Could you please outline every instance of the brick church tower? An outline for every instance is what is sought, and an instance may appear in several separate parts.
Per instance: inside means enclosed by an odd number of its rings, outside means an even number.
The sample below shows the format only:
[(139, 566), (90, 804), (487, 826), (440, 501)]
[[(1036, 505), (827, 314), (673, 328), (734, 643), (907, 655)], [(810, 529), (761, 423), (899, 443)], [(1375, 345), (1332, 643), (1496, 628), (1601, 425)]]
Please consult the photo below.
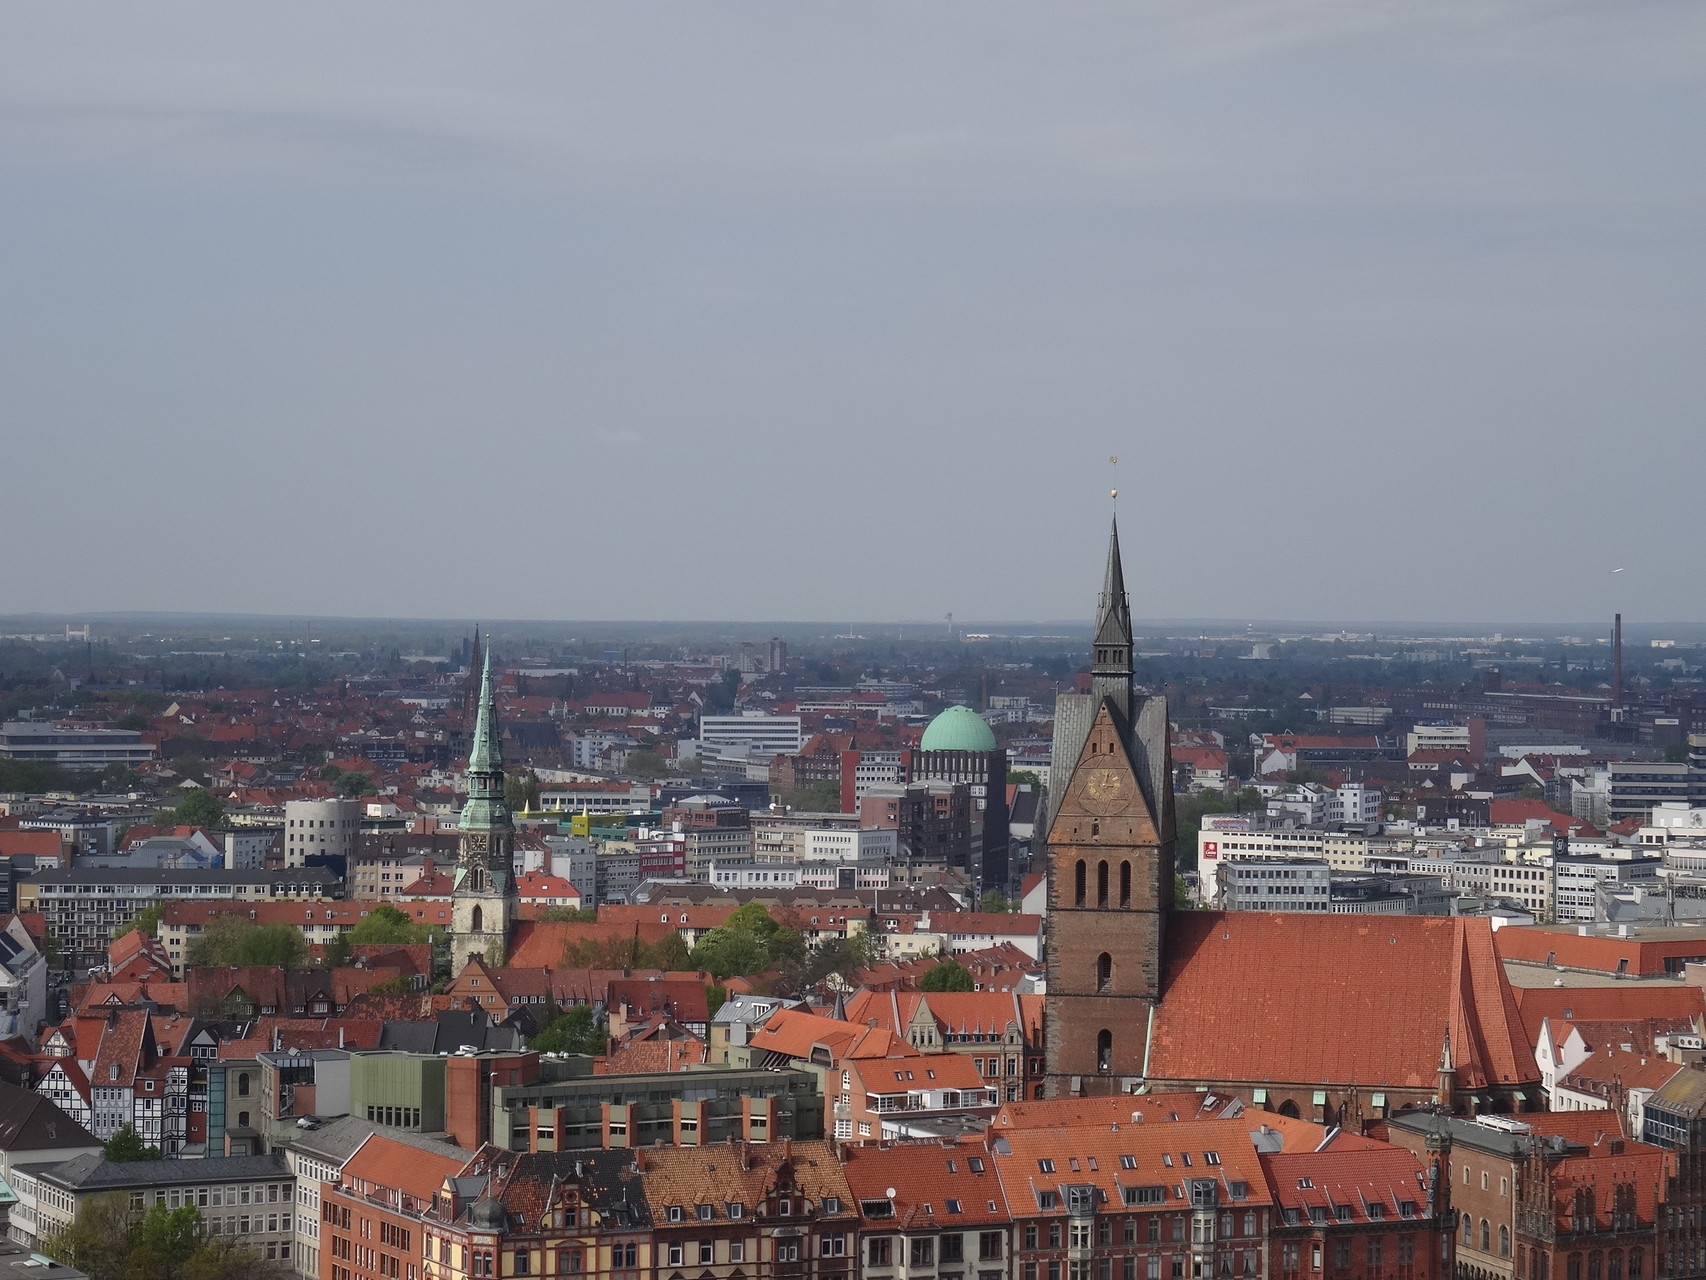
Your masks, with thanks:
[(1063, 693), (1057, 700), (1047, 843), (1048, 919), (1046, 1022), (1046, 1086), (1049, 1096), (1126, 1091), (1143, 1079), (1150, 1015), (1160, 997), (1162, 952), (1173, 887), (1173, 822), (1166, 700), (1162, 697), (1138, 697), (1133, 687), (1131, 625), (1116, 524), (1112, 531), (1093, 643), (1091, 693)]

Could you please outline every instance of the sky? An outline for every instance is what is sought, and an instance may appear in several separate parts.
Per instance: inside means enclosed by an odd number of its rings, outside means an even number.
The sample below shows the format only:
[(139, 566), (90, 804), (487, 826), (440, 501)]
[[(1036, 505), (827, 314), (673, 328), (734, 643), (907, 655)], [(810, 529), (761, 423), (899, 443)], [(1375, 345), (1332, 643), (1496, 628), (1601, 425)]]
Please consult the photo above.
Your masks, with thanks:
[(1088, 619), (1115, 486), (1135, 617), (1457, 620), (1702, 619), (1699, 478), (1706, 463), (1706, 5), (1682, 0), (1205, 0), (876, 3), (0, 3), (0, 612), (154, 610), (367, 616), (848, 620)]

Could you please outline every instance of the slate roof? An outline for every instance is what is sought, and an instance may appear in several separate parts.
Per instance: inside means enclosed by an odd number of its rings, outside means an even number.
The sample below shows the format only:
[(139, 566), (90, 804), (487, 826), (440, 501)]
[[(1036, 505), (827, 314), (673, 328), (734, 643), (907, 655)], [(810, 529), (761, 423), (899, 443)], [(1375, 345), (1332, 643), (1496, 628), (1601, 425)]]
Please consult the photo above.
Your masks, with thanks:
[[(101, 1146), (100, 1141), (48, 1097), (0, 1080), (0, 1151), (13, 1152)], [(71, 1069), (76, 1070), (76, 1062), (68, 1062)]]
[(264, 1155), (190, 1159), (169, 1159), (115, 1163), (107, 1161), (102, 1155), (82, 1155), (54, 1165), (32, 1167), (32, 1173), (51, 1184), (74, 1191), (281, 1179), (291, 1176), (282, 1154), (272, 1153)]
[[(1162, 999), (1155, 1012), (1149, 1051), (1149, 1078), (1159, 1081), (1295, 1082), (1417, 1089), (1432, 1088), (1445, 1034), (1449, 1029), (1460, 1088), (1539, 1083), (1539, 1072), (1486, 919), (1192, 911), (1175, 913), (1168, 922)], [(1357, 1028), (1356, 1035), (1332, 1035), (1333, 1028)]]

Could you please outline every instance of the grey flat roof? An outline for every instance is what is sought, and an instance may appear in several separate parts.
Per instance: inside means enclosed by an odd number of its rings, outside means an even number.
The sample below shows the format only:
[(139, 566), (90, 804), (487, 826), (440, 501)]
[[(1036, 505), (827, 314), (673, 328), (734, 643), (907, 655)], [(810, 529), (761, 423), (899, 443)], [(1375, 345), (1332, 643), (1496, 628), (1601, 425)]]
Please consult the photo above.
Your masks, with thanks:
[(324, 868), (300, 868), (280, 871), (209, 869), (189, 869), (74, 867), (39, 871), (26, 878), (28, 882), (39, 885), (101, 883), (124, 884), (265, 884), (310, 882), (336, 883), (339, 877)]
[(286, 1145), (292, 1150), (339, 1165), (348, 1160), (368, 1137), (377, 1134), (429, 1153), (453, 1158), (472, 1159), (474, 1154), (447, 1142), (425, 1136), (419, 1133), (385, 1126), (354, 1116), (344, 1116), (324, 1123), (314, 1130), (300, 1130)]
[(133, 1187), (143, 1188), (276, 1179), (291, 1176), (282, 1156), (275, 1154), (200, 1159), (168, 1159), (113, 1163), (98, 1155), (84, 1155), (54, 1165), (31, 1167), (30, 1171), (44, 1181), (75, 1191)]

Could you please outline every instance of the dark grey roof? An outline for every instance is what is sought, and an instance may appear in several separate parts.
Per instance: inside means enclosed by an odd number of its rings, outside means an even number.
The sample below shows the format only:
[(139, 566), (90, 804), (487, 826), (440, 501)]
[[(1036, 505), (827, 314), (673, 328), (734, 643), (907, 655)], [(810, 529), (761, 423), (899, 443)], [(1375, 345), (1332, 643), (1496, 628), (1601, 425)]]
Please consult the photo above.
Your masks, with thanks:
[(123, 1188), (165, 1187), (281, 1178), (291, 1176), (281, 1154), (200, 1159), (168, 1159), (113, 1163), (98, 1155), (83, 1155), (54, 1165), (32, 1167), (31, 1172), (46, 1182), (74, 1191), (87, 1191)]
[(337, 875), (323, 868), (299, 868), (276, 871), (261, 870), (125, 868), (75, 868), (41, 870), (26, 879), (36, 885), (126, 884), (199, 884), (218, 885), (323, 883), (329, 885), (339, 883)]
[(50, 1099), (31, 1090), (0, 1081), (0, 1151), (31, 1151), (57, 1149), (94, 1148), (103, 1145), (89, 1131)]
[(385, 1020), (377, 1047), (382, 1050), (395, 1050), (423, 1054), (434, 1054), (439, 1026), (436, 1022)]
[(300, 1130), (287, 1144), (291, 1149), (340, 1166), (352, 1156), (369, 1136), (376, 1134), (427, 1152), (452, 1158), (471, 1159), (473, 1154), (450, 1143), (414, 1132), (385, 1126), (354, 1116), (343, 1116), (325, 1123), (313, 1130)]

